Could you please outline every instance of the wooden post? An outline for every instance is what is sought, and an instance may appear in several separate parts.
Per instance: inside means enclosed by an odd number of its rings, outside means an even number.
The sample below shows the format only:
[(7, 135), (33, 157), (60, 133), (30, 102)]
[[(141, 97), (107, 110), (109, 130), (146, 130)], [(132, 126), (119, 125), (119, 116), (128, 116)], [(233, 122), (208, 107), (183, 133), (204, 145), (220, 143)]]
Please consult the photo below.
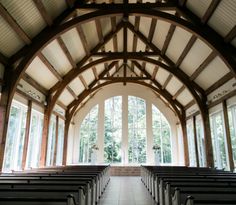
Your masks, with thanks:
[(193, 116), (193, 126), (194, 136), (195, 150), (196, 157), (197, 167), (199, 167), (199, 157), (198, 144), (197, 137), (196, 122), (196, 116)]
[(28, 108), (26, 122), (25, 138), (24, 143), (23, 153), (22, 160), (22, 169), (25, 169), (26, 163), (27, 154), (28, 148), (29, 137), (30, 133), (31, 121), (32, 105), (32, 101), (30, 99), (28, 102)]
[(56, 118), (56, 122), (55, 137), (55, 142), (54, 149), (53, 162), (54, 167), (56, 165), (57, 151), (58, 139), (59, 125), (59, 118), (57, 114)]
[(212, 144), (211, 136), (210, 125), (209, 114), (207, 108), (202, 112), (201, 112), (203, 124), (204, 132), (205, 145), (206, 157), (207, 167), (214, 167), (213, 153)]
[[(182, 117), (181, 122), (182, 131), (183, 135), (184, 151), (185, 166), (189, 166), (189, 158), (188, 145), (187, 136), (186, 121), (185, 117), (186, 116)], [(182, 114), (185, 115), (185, 113)]]
[(233, 157), (232, 146), (230, 134), (230, 129), (229, 124), (228, 113), (226, 100), (225, 99), (222, 103), (223, 108), (224, 122), (225, 129), (226, 133), (226, 144), (228, 153), (226, 154), (228, 154), (229, 166), (230, 170), (233, 171), (234, 169), (234, 162)]
[(69, 128), (70, 124), (70, 120), (66, 119), (65, 123), (64, 132), (64, 137), (63, 152), (63, 158), (62, 165), (66, 165), (67, 161), (67, 150), (68, 140)]

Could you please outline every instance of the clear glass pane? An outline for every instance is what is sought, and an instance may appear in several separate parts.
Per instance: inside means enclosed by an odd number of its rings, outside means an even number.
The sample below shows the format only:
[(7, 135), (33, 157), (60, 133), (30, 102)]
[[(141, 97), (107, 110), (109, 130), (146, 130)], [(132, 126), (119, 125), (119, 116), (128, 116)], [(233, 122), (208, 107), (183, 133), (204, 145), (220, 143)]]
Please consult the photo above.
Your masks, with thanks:
[(194, 166), (198, 165), (196, 163), (196, 157), (195, 146), (194, 137), (193, 122), (192, 120), (188, 120), (187, 123), (187, 132), (188, 146), (188, 150), (189, 156), (190, 166)]
[(228, 109), (229, 122), (230, 130), (231, 139), (232, 149), (233, 155), (234, 165), (236, 165), (236, 105), (233, 106)]
[(59, 118), (58, 131), (58, 137), (57, 152), (56, 161), (56, 165), (62, 165), (63, 152), (64, 136), (64, 120), (60, 119)]

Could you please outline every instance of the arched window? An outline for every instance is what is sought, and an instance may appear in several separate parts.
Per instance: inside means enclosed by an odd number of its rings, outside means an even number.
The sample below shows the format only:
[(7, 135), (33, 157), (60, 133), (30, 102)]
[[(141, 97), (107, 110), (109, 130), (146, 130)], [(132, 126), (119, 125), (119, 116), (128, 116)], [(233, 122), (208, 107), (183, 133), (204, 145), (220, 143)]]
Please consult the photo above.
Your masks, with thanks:
[(129, 96), (128, 99), (128, 140), (129, 138), (128, 155), (129, 163), (145, 163), (146, 161), (146, 105), (145, 100), (142, 99), (134, 96)]
[(80, 127), (80, 138), (79, 157), (79, 162), (86, 163), (91, 162), (91, 155), (92, 151), (91, 147), (95, 144), (97, 143), (97, 134), (98, 116), (98, 105), (94, 106), (96, 107), (93, 107), (84, 119)]
[(153, 132), (154, 144), (159, 146), (160, 148), (160, 153), (159, 157), (160, 157), (159, 161), (162, 163), (171, 163), (172, 159), (171, 154), (171, 132), (170, 127), (168, 122), (161, 112), (160, 112), (156, 106), (152, 105), (152, 124)]
[(104, 126), (105, 130), (104, 143), (104, 161), (108, 163), (117, 163), (121, 162), (121, 148), (122, 128), (122, 98), (121, 96), (118, 96), (107, 99), (105, 102), (105, 115)]

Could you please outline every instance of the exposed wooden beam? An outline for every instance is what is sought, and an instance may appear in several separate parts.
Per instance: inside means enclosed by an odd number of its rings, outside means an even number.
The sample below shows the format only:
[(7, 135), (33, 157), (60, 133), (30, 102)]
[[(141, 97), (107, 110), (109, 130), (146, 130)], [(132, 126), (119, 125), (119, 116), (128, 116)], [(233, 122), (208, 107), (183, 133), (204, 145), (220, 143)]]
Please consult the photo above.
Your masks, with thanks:
[(185, 87), (184, 84), (182, 87), (178, 89), (178, 90), (174, 95), (172, 98), (174, 101), (180, 94), (181, 93), (184, 91)]
[(103, 44), (103, 35), (102, 28), (101, 24), (100, 19), (96, 19), (95, 21), (97, 33), (98, 34), (98, 38), (101, 44), (102, 42)]
[(196, 104), (196, 101), (195, 100), (191, 100), (190, 102), (185, 105), (184, 109), (187, 110), (188, 109), (195, 104)]
[(190, 115), (186, 117), (186, 121), (193, 118), (195, 116), (200, 115), (200, 111), (199, 110)]
[(30, 43), (31, 45), (31, 40), (27, 34), (25, 32), (18, 24), (9, 13), (3, 6), (0, 2), (0, 14), (3, 18), (11, 27), (16, 33), (25, 43), (29, 45)]
[(209, 55), (202, 63), (193, 73), (190, 78), (191, 81), (192, 79), (192, 81), (196, 79), (199, 75), (210, 63), (216, 56), (217, 55), (214, 51), (209, 54)]
[(74, 99), (77, 99), (78, 98), (74, 91), (68, 86), (66, 87), (68, 91), (71, 95), (72, 95)]
[(147, 77), (102, 77), (104, 78), (100, 78), (100, 80), (123, 80), (121, 81), (130, 80), (151, 80)]
[(205, 13), (201, 19), (201, 21), (203, 24), (207, 23), (210, 18), (214, 12), (221, 0), (212, 0), (208, 8)]
[(47, 59), (42, 53), (39, 53), (38, 56), (41, 61), (45, 64), (49, 71), (51, 71), (52, 74), (60, 81), (62, 81), (62, 77), (61, 76), (58, 72), (51, 64)]
[(55, 136), (55, 142), (54, 146), (53, 161), (53, 166), (57, 165), (56, 164), (57, 152), (58, 139), (59, 129), (59, 118), (57, 114), (56, 116), (56, 121)]
[(180, 56), (177, 61), (175, 65), (175, 67), (179, 67), (182, 62), (190, 50), (197, 39), (198, 38), (194, 35), (192, 35), (192, 36), (188, 42)]
[(53, 24), (53, 21), (51, 17), (47, 11), (45, 7), (42, 2), (42, 0), (33, 0), (33, 1), (41, 15), (47, 24), (50, 26)]
[(65, 116), (64, 116), (61, 114), (55, 111), (51, 112), (56, 116), (57, 116), (63, 120), (65, 121), (66, 120)]
[(9, 58), (4, 55), (4, 54), (0, 52), (0, 63), (1, 63), (5, 66), (7, 66), (9, 63)]
[(208, 95), (209, 94), (224, 84), (230, 80), (234, 77), (232, 73), (230, 72), (226, 74), (220, 79), (212, 85), (206, 90), (206, 94)]
[(95, 79), (98, 80), (99, 79), (98, 74), (96, 68), (97, 67), (92, 67), (92, 69)]
[(60, 46), (66, 56), (72, 67), (72, 68), (76, 68), (77, 67), (75, 62), (72, 57), (69, 51), (61, 37), (60, 35), (57, 39)]
[(157, 21), (158, 20), (153, 18), (151, 22), (150, 30), (149, 31), (148, 38), (147, 38), (149, 42), (151, 42), (153, 38), (155, 32)]
[(174, 75), (170, 74), (169, 75), (164, 83), (162, 87), (162, 89), (166, 89), (166, 88), (168, 84), (171, 80), (173, 76)]
[(83, 76), (81, 75), (80, 74), (79, 78), (81, 81), (86, 90), (90, 89), (89, 88)]
[(65, 110), (67, 110), (67, 106), (62, 102), (59, 100), (57, 100), (56, 104), (58, 105)]
[[(134, 52), (128, 52), (127, 51), (128, 55), (132, 55), (132, 54), (136, 55), (145, 56), (151, 57), (155, 57), (160, 55), (160, 52), (144, 51), (143, 53), (142, 51), (138, 52), (132, 51)], [(122, 52), (95, 52), (97, 53), (93, 53), (92, 55), (98, 57), (111, 56), (111, 55), (115, 56), (116, 55), (120, 55), (124, 53)]]
[(233, 156), (232, 145), (231, 138), (230, 129), (228, 113), (227, 103), (225, 99), (222, 103), (223, 111), (224, 120), (224, 124), (226, 136), (226, 143), (227, 149), (226, 149), (228, 153), (227, 154), (229, 161), (229, 165), (230, 171), (234, 171), (234, 161)]
[(82, 25), (78, 25), (76, 28), (79, 35), (84, 49), (87, 55), (90, 55), (90, 51), (86, 37), (84, 32), (81, 26)]
[(166, 55), (165, 54), (168, 48), (170, 42), (174, 33), (176, 26), (172, 24), (171, 25), (167, 34), (166, 38), (164, 42), (164, 44), (162, 48), (161, 53), (162, 55)]
[(225, 35), (224, 41), (227, 43), (232, 41), (236, 36), (236, 24), (226, 36)]
[(28, 83), (32, 86), (37, 90), (46, 96), (48, 95), (48, 90), (46, 89), (33, 79), (26, 73), (22, 76), (22, 79)]
[(153, 71), (151, 79), (154, 80), (156, 77), (158, 70), (159, 70), (159, 66), (155, 66)]

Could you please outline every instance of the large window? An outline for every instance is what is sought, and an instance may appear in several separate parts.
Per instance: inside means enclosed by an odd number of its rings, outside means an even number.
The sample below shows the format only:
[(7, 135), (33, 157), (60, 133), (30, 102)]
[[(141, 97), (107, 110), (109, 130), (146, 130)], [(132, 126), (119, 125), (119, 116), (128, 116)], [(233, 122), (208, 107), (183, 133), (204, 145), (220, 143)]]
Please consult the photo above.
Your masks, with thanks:
[(162, 163), (171, 163), (171, 138), (170, 140), (171, 132), (170, 127), (166, 119), (163, 115), (157, 108), (156, 106), (152, 105), (152, 114), (153, 126), (152, 124), (153, 132), (154, 144), (159, 146), (160, 147), (160, 151), (159, 157), (160, 157), (159, 161)]
[(25, 134), (26, 123), (27, 107), (21, 104), (14, 101), (11, 108), (10, 112), (8, 128), (7, 134), (5, 151), (4, 158), (4, 162), (3, 167), (4, 171), (17, 170), (21, 169), (22, 161), (22, 157), (24, 144)]
[(198, 151), (199, 161), (199, 165), (200, 167), (204, 167), (206, 165), (205, 152), (205, 143), (204, 138), (203, 125), (202, 120), (200, 116), (196, 117), (196, 127), (197, 141)]
[(50, 121), (49, 131), (47, 148), (47, 152), (46, 165), (48, 166), (52, 166), (54, 163), (54, 154), (55, 150), (56, 136), (56, 116), (54, 115), (52, 115)]
[(56, 165), (62, 165), (63, 153), (64, 136), (64, 120), (63, 120), (59, 118), (58, 125), (58, 136), (57, 151), (56, 161)]
[(104, 158), (105, 162), (110, 163), (114, 163), (121, 162), (121, 145), (122, 125), (122, 98), (121, 96), (117, 96), (107, 99), (105, 102), (105, 119), (104, 126), (105, 130), (104, 143)]
[(132, 96), (128, 96), (128, 132), (129, 138), (128, 155), (129, 163), (145, 163), (146, 161), (146, 105), (145, 100), (142, 99), (137, 97)]
[(91, 162), (92, 146), (97, 143), (97, 135), (98, 109), (98, 105), (94, 106), (84, 119), (81, 125), (80, 130), (80, 138), (79, 157), (79, 162), (81, 162), (86, 163)]
[(227, 148), (226, 150), (225, 132), (223, 118), (223, 114), (222, 112), (218, 112), (216, 113), (211, 115), (210, 118), (211, 127), (212, 139), (213, 150), (214, 156), (215, 166), (220, 169), (223, 168), (228, 169), (227, 157), (226, 152)]
[(190, 166), (196, 166), (197, 164), (196, 159), (195, 144), (194, 139), (194, 135), (193, 120), (188, 120), (187, 123), (187, 134), (188, 148), (189, 158)]
[(233, 155), (234, 165), (236, 165), (236, 105), (229, 107), (228, 110), (229, 121), (230, 131), (231, 139), (232, 149)]
[(42, 135), (43, 123), (43, 115), (40, 113), (34, 110), (32, 110), (31, 119), (29, 140), (28, 143), (28, 149), (27, 154), (26, 167), (38, 167), (39, 165), (41, 146)]

